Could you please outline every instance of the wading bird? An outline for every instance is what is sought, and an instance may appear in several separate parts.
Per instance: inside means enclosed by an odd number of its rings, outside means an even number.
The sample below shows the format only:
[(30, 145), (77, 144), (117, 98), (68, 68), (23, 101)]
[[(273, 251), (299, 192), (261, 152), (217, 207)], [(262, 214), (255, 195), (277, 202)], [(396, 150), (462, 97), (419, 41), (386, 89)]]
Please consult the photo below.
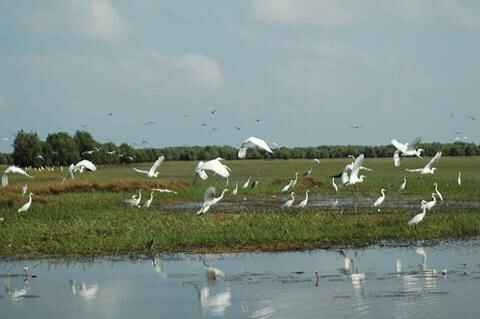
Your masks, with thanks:
[(335, 192), (338, 192), (338, 187), (335, 182), (335, 178), (333, 176), (332, 179), (332, 185), (335, 190)]
[(296, 185), (298, 181), (298, 178), (299, 174), (297, 171), (295, 174), (295, 179), (294, 179), (292, 184), (291, 186), (292, 190)]
[(405, 175), (403, 181), (403, 182), (400, 187), (399, 190), (402, 191), (406, 189), (407, 183), (407, 179)]
[(292, 187), (294, 181), (292, 180), (290, 180), (288, 184), (284, 186), (281, 190), (281, 192), (285, 192), (289, 191)]
[(220, 176), (224, 178), (228, 178), (230, 175), (231, 169), (226, 165), (222, 163), (223, 159), (219, 157), (216, 157), (218, 158), (206, 162), (200, 161), (197, 165), (195, 169), (195, 172), (199, 175), (202, 180), (207, 180), (208, 176), (205, 171), (209, 170)]
[(305, 208), (307, 205), (309, 197), (309, 191), (308, 189), (305, 193), (305, 199), (300, 202), (296, 207), (299, 208)]
[(374, 202), (373, 207), (379, 208), (378, 209), (379, 212), (380, 210), (380, 206), (382, 205), (385, 200), (386, 196), (385, 195), (385, 190), (383, 187), (381, 190), (381, 196)]
[(124, 203), (132, 207), (140, 207), (140, 205), (142, 197), (142, 192), (140, 189), (138, 192), (138, 196), (132, 196), (132, 198), (124, 200)]
[(440, 200), (443, 201), (443, 195), (439, 192), (438, 187), (438, 185), (435, 181), (434, 185), (435, 189), (435, 192)]
[(247, 149), (250, 148), (259, 148), (264, 150), (271, 154), (273, 153), (273, 152), (268, 144), (263, 140), (256, 137), (249, 137), (241, 143), (238, 153), (238, 158), (242, 159), (246, 157)]
[(417, 144), (419, 144), (421, 140), (421, 137), (417, 137), (410, 143), (406, 143), (404, 144), (399, 142), (398, 140), (394, 139), (391, 140), (391, 144), (399, 151), (401, 152), (401, 155), (406, 156), (416, 156), (422, 159), (421, 155), (424, 150), (420, 148), (416, 150)]
[(393, 159), (394, 163), (394, 167), (399, 167), (400, 165), (400, 152), (401, 151), (397, 150), (394, 152)]
[(232, 192), (231, 194), (233, 195), (237, 195), (238, 193), (238, 182), (236, 182), (235, 187)]
[(290, 195), (290, 199), (285, 202), (282, 206), (284, 208), (288, 208), (292, 207), (292, 206), (294, 202), (295, 197), (295, 193), (293, 192), (291, 192)]
[(437, 202), (436, 198), (435, 193), (432, 193), (432, 201), (428, 201), (422, 200), (421, 205), (421, 209), (426, 208), (427, 210), (431, 210), (432, 209), (436, 206)]
[(462, 174), (459, 170), (457, 178), (457, 182), (458, 186), (461, 186), (462, 184)]
[(159, 173), (158, 171), (157, 171), (160, 166), (164, 160), (166, 158), (162, 155), (156, 160), (152, 166), (148, 171), (135, 168), (133, 168), (136, 172), (147, 175), (148, 177), (153, 178), (157, 178)]
[(243, 190), (244, 189), (248, 188), (248, 187), (250, 183), (251, 177), (248, 177), (247, 181), (242, 185)]
[(220, 278), (225, 278), (225, 273), (219, 269), (211, 266), (206, 263), (204, 259), (202, 259), (202, 262), (206, 270), (207, 278), (209, 280), (216, 280)]
[(151, 191), (150, 196), (150, 198), (144, 203), (143, 207), (146, 208), (150, 208), (151, 205), (153, 200), (153, 191)]
[(424, 218), (426, 214), (427, 210), (427, 207), (424, 206), (422, 209), (422, 212), (414, 216), (408, 223), (408, 225), (413, 226), (411, 225), (416, 225), (421, 222)]
[(196, 213), (197, 215), (201, 215), (206, 213), (210, 208), (212, 206), (216, 204), (223, 199), (225, 193), (229, 191), (228, 189), (224, 189), (218, 197), (215, 197), (216, 191), (215, 187), (209, 187), (206, 191), (204, 195), (204, 201), (200, 209)]
[(423, 175), (428, 174), (434, 174), (437, 168), (433, 167), (432, 168), (433, 163), (441, 158), (442, 154), (442, 152), (437, 152), (435, 155), (425, 167), (417, 169), (406, 169), (406, 171), (411, 172), (418, 172)]
[(31, 191), (29, 195), (29, 200), (21, 207), (17, 210), (18, 213), (25, 212), (29, 210), (31, 206), (32, 202), (32, 196), (34, 195)]

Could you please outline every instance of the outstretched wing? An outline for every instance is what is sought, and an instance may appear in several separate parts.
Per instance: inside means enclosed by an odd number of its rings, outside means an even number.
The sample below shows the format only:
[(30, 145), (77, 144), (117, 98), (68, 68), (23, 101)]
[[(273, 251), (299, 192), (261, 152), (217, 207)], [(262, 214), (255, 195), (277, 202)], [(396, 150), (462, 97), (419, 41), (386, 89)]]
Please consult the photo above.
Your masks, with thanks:
[(352, 166), (352, 171), (351, 175), (357, 176), (361, 167), (362, 167), (363, 162), (365, 157), (364, 154), (360, 154), (355, 160)]
[(201, 166), (201, 170), (210, 170), (223, 177), (226, 178), (230, 176), (230, 168), (216, 159), (204, 163)]
[(425, 167), (427, 168), (431, 168), (434, 162), (440, 159), (442, 155), (442, 152), (437, 152), (435, 155)]
[(268, 144), (263, 140), (259, 138), (255, 137), (249, 137), (249, 138), (245, 140), (241, 143), (238, 155), (239, 158), (243, 158), (246, 156), (246, 152), (248, 148), (257, 147), (270, 153), (274, 153), (273, 152)]
[(401, 143), (397, 140), (396, 139), (392, 139), (391, 142), (392, 145), (398, 150), (405, 153), (406, 149), (405, 145)]
[(137, 168), (133, 168), (133, 170), (139, 173), (144, 174), (148, 174), (148, 171), (139, 169)]
[(156, 160), (150, 169), (148, 173), (149, 175), (153, 175), (157, 170), (163, 161), (164, 161), (165, 157), (162, 155)]
[(83, 160), (79, 162), (74, 166), (81, 168), (87, 169), (91, 171), (96, 171), (97, 168), (96, 167), (91, 161), (87, 160)]
[(407, 150), (415, 151), (417, 146), (421, 141), (421, 137), (416, 137), (412, 142), (407, 144)]

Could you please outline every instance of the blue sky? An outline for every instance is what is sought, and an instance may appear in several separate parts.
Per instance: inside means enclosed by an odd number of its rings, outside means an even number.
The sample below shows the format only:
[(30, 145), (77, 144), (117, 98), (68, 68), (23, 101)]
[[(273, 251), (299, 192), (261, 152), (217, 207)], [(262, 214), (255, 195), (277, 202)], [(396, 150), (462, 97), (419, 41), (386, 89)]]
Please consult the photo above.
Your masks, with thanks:
[[(20, 129), (36, 131), (43, 137), (58, 130), (70, 132), (84, 128), (101, 141), (139, 143), (146, 139), (150, 146), (218, 144), (236, 145), (246, 137), (254, 135), (282, 145), (361, 144), (385, 144), (393, 137), (406, 141), (421, 135), (425, 140), (448, 142), (458, 138), (479, 143), (480, 98), (480, 3), (476, 1), (331, 1), (309, 0), (183, 1), (138, 1), (82, 0), (14, 1), (0, 0), (0, 113), (0, 151), (10, 151), (11, 135)], [(156, 121), (156, 125), (144, 125), (148, 121)]]

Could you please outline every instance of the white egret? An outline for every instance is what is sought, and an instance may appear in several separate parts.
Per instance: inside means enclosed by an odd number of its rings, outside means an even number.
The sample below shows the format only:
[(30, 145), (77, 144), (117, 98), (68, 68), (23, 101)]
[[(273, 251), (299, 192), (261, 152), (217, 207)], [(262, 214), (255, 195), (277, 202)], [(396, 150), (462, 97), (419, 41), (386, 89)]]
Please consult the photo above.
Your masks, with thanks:
[(353, 259), (347, 256), (344, 250), (343, 249), (338, 252), (344, 257), (344, 264), (343, 271), (346, 273), (348, 273), (352, 271), (352, 269)]
[(364, 175), (358, 176), (361, 167), (364, 160), (364, 154), (360, 154), (355, 160), (352, 166), (351, 171), (348, 182), (349, 185), (353, 185), (355, 184), (364, 182), (365, 177)]
[(320, 163), (320, 159), (316, 158), (314, 158), (313, 161), (317, 164), (319, 165)]
[(32, 196), (34, 195), (31, 191), (29, 195), (29, 200), (21, 207), (17, 210), (18, 213), (25, 212), (29, 210), (31, 206), (32, 202)]
[(435, 193), (432, 193), (432, 201), (428, 201), (422, 200), (421, 205), (421, 209), (426, 208), (428, 210), (429, 210), (433, 209), (436, 205), (437, 204), (436, 195)]
[(82, 172), (86, 169), (90, 171), (96, 171), (97, 169), (95, 165), (95, 164), (88, 160), (82, 160), (75, 164), (75, 166), (76, 170), (80, 170), (80, 172)]
[(229, 191), (228, 189), (224, 189), (218, 197), (214, 197), (216, 192), (216, 191), (215, 187), (209, 187), (206, 191), (204, 195), (204, 201), (200, 209), (196, 213), (197, 215), (201, 215), (206, 213), (210, 208), (212, 206), (216, 204), (223, 199), (225, 193)]
[(295, 174), (295, 179), (294, 179), (292, 184), (291, 186), (292, 190), (296, 185), (298, 181), (298, 178), (299, 174), (297, 171)]
[(208, 176), (205, 171), (209, 170), (220, 176), (224, 178), (228, 178), (230, 175), (231, 169), (226, 165), (222, 163), (223, 159), (219, 157), (216, 157), (218, 158), (206, 162), (200, 161), (197, 165), (195, 169), (195, 172), (199, 175), (202, 180), (207, 180)]
[(242, 188), (244, 189), (248, 188), (248, 187), (250, 183), (251, 177), (248, 177), (247, 181), (243, 184)]
[(8, 175), (4, 175), (6, 174), (2, 175), (1, 180), (1, 186), (4, 187), (8, 186)]
[(405, 175), (403, 181), (403, 182), (400, 187), (399, 190), (402, 191), (406, 189), (407, 183), (407, 179)]
[(386, 191), (383, 187), (381, 190), (381, 196), (374, 202), (373, 207), (377, 207), (379, 212), (380, 210), (380, 208), (379, 208), (383, 203), (385, 200), (386, 196), (385, 195), (385, 191)]
[(292, 207), (295, 197), (295, 192), (291, 192), (290, 195), (290, 199), (285, 202), (282, 206), (284, 208), (288, 208)]
[(249, 137), (241, 143), (238, 153), (238, 158), (242, 159), (246, 157), (247, 149), (250, 148), (259, 148), (264, 150), (272, 154), (273, 154), (273, 152), (268, 144), (263, 140), (256, 137)]
[(132, 196), (132, 198), (124, 200), (124, 203), (132, 207), (140, 207), (140, 205), (142, 197), (142, 192), (140, 189), (138, 192), (138, 196)]
[(400, 165), (400, 151), (398, 150), (397, 149), (394, 153), (393, 157), (394, 165), (395, 167), (399, 167)]
[(296, 207), (299, 208), (305, 208), (307, 205), (309, 197), (309, 191), (308, 189), (305, 193), (305, 199), (300, 202)]
[(438, 185), (435, 181), (434, 185), (436, 194), (437, 194), (438, 198), (442, 201), (444, 200), (443, 197), (443, 195), (439, 192), (438, 188)]
[(294, 180), (290, 180), (288, 184), (284, 186), (281, 190), (281, 192), (285, 192), (289, 191), (292, 187)]
[(155, 189), (151, 189), (151, 191), (163, 193), (167, 193), (178, 194), (178, 192), (168, 189), (158, 188), (153, 188)]
[(26, 176), (31, 178), (34, 177), (30, 175), (23, 169), (14, 165), (10, 166), (6, 169), (5, 169), (4, 173), (5, 175), (12, 174), (18, 174)]
[(28, 190), (28, 185), (26, 184), (22, 187), (21, 191), (23, 196), (25, 196), (27, 194)]
[(396, 260), (396, 271), (397, 273), (401, 273), (402, 271), (402, 263), (400, 259), (398, 257)]
[(417, 137), (410, 143), (406, 143), (404, 144), (399, 142), (398, 140), (394, 139), (391, 140), (391, 144), (399, 151), (400, 151), (403, 156), (416, 156), (422, 159), (421, 155), (424, 150), (420, 148), (416, 149), (417, 144), (419, 144), (422, 138), (418, 137)]
[(238, 193), (238, 182), (236, 182), (235, 187), (232, 192), (232, 195), (237, 195)]
[(463, 185), (462, 184), (462, 174), (460, 170), (458, 173), (457, 180), (458, 187), (459, 186)]
[(421, 222), (424, 218), (426, 214), (427, 210), (427, 208), (425, 205), (422, 209), (422, 212), (414, 216), (408, 223), (408, 225), (413, 226), (411, 225), (416, 225)]
[(406, 169), (406, 171), (411, 172), (418, 172), (423, 175), (428, 174), (434, 174), (436, 169), (435, 167), (432, 167), (433, 163), (441, 158), (442, 154), (442, 152), (437, 152), (435, 155), (425, 167), (417, 169)]
[(216, 280), (219, 278), (225, 278), (225, 273), (221, 270), (217, 268), (211, 266), (206, 263), (205, 260), (202, 260), (202, 262), (206, 270), (207, 278), (209, 280)]
[(146, 208), (150, 208), (151, 205), (153, 200), (153, 191), (151, 191), (150, 196), (150, 198), (144, 203), (143, 207)]
[(304, 172), (303, 176), (307, 177), (311, 175), (313, 170), (312, 166), (311, 168), (310, 168), (306, 171)]
[(335, 182), (335, 178), (333, 176), (332, 179), (332, 185), (335, 190), (335, 192), (338, 192), (338, 187)]
[(99, 288), (98, 284), (88, 285), (84, 282), (77, 284), (75, 280), (70, 280), (70, 283), (73, 295), (77, 295), (77, 289), (78, 291), (78, 295), (86, 299), (92, 299), (96, 297)]
[(149, 171), (139, 169), (137, 168), (133, 168), (136, 172), (147, 175), (147, 176), (151, 178), (155, 178), (158, 177), (159, 172), (157, 171), (160, 166), (164, 160), (165, 158), (163, 155), (161, 156), (159, 156), (152, 166)]

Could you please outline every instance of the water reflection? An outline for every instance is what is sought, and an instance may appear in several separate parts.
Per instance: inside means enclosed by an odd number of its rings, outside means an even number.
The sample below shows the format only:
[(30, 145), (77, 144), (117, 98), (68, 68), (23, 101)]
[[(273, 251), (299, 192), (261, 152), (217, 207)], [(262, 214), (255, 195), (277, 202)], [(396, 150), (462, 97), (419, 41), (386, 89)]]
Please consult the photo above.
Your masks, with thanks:
[[(208, 255), (183, 254), (146, 257), (110, 258), (79, 260), (1, 261), (0, 275), (4, 288), (0, 293), (0, 318), (34, 317), (39, 318), (74, 318), (97, 317), (123, 318), (142, 317), (191, 318), (201, 317), (206, 318), (230, 317), (235, 318), (311, 318), (320, 315), (330, 318), (392, 317), (396, 318), (427, 317), (435, 310), (436, 317), (445, 318), (466, 313), (473, 314), (477, 313), (476, 300), (480, 295), (477, 284), (480, 277), (480, 240), (444, 244), (432, 247), (414, 247), (351, 249), (344, 251), (323, 250), (304, 252)], [(209, 267), (227, 274), (208, 280)]]

